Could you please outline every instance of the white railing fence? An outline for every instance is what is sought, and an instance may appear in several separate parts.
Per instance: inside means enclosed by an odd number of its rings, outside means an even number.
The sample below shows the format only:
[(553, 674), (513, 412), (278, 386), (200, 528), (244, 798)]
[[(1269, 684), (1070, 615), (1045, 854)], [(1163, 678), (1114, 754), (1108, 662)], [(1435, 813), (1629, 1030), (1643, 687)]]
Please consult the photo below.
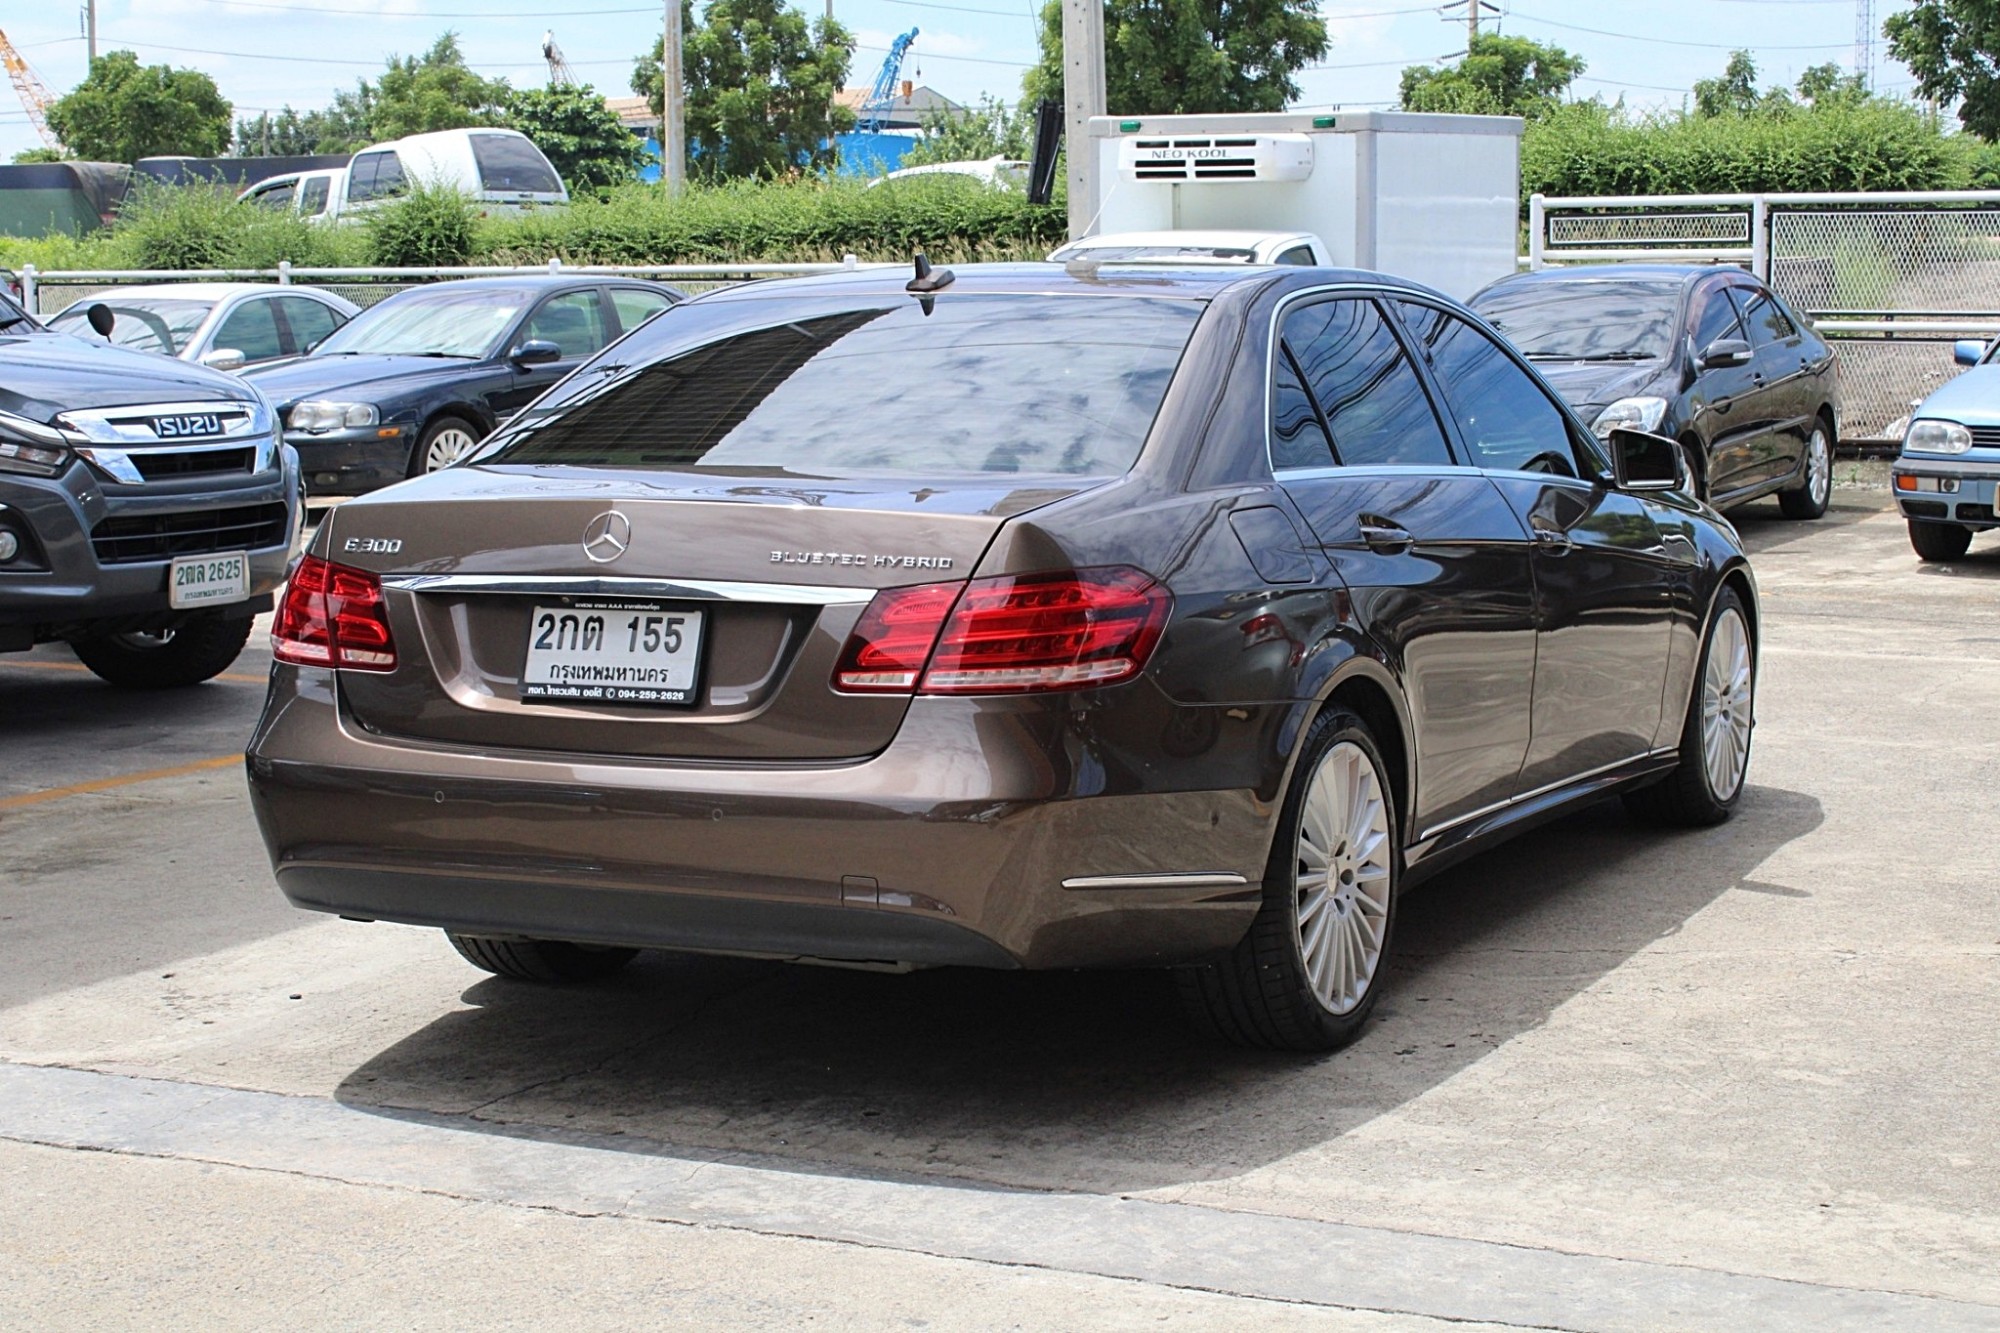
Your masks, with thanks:
[(1841, 433), (1846, 441), (1892, 440), (1911, 403), (1955, 373), (1950, 345), (1956, 338), (2000, 335), (2000, 191), (1531, 197), (1525, 267), (1640, 261), (1741, 264), (1766, 281), (1834, 345), (1839, 362)]

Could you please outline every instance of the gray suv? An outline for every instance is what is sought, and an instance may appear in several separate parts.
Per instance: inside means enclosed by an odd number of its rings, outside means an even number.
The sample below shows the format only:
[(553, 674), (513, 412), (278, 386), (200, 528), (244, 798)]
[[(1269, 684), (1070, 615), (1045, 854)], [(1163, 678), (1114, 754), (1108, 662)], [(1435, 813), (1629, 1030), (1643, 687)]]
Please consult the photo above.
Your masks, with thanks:
[(113, 684), (132, 687), (179, 687), (210, 679), (230, 665), (247, 641), (252, 621), (284, 581), (300, 531), (304, 507), (296, 458), (280, 439), (270, 405), (245, 381), (207, 369), (49, 332), (12, 302), (0, 296), (0, 652), (27, 650), (40, 643), (66, 640), (86, 667)]

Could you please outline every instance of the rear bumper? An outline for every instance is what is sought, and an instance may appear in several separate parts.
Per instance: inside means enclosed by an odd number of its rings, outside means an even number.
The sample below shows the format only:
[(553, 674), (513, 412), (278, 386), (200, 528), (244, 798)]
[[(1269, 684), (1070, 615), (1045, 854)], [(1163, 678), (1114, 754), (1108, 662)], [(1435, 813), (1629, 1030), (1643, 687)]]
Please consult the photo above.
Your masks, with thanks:
[[(918, 699), (891, 747), (871, 759), (841, 765), (732, 767), (605, 762), (578, 756), (497, 757), (371, 736), (341, 714), (331, 672), (283, 667), (247, 757), (252, 800), (282, 892), (298, 907), (481, 934), (775, 957), (895, 964), (1051, 967), (1164, 965), (1207, 957), (1234, 945), (1256, 915), (1273, 811), (1255, 784), (1196, 786), (1251, 777), (1257, 734), (1215, 747), (1203, 765), (1145, 785), (1108, 776), (1087, 735), (1049, 742), (1088, 718), (1083, 708), (975, 700)], [(1227, 725), (1258, 727), (1255, 711)]]

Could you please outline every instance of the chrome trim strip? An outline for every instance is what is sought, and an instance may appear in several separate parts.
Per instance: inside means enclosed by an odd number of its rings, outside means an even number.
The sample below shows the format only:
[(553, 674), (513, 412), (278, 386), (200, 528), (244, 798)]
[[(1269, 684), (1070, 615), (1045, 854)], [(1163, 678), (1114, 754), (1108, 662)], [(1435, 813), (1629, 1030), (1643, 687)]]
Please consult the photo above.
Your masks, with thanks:
[(1646, 760), (1658, 759), (1675, 755), (1679, 749), (1677, 745), (1659, 748), (1570, 776), (1457, 817), (1423, 832), (1415, 841), (1422, 843), (1463, 824), (1532, 800), (1549, 793)]
[(790, 603), (825, 606), (866, 604), (877, 590), (869, 588), (691, 579), (672, 580), (626, 577), (446, 574), (401, 574), (382, 577), (383, 586), (409, 592), (462, 592), (537, 595), (614, 596), (696, 600)]
[(1243, 875), (1227, 872), (1169, 872), (1126, 875), (1084, 876), (1067, 878), (1062, 881), (1062, 888), (1069, 890), (1229, 887), (1245, 886), (1249, 882)]
[[(104, 408), (69, 410), (58, 416), (56, 424), (73, 430), (95, 443), (132, 448), (164, 448), (177, 451), (201, 444), (220, 443), (240, 444), (250, 437), (271, 434), (275, 423), (270, 409), (260, 397), (192, 403), (136, 404)], [(155, 434), (150, 427), (131, 424), (135, 419), (195, 415), (232, 415), (241, 414), (243, 420), (230, 424), (220, 435), (163, 438)]]

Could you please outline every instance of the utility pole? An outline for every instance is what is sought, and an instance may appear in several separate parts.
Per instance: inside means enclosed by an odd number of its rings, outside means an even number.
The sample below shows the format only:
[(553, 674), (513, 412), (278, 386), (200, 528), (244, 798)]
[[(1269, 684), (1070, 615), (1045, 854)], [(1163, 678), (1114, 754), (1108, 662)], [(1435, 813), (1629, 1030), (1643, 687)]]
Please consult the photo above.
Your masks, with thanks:
[(87, 45), (87, 71), (94, 67), (97, 56), (97, 29), (96, 0), (85, 0), (85, 22)]
[(1099, 160), (1096, 147), (1089, 135), (1089, 118), (1107, 114), (1104, 44), (1103, 0), (1063, 0), (1063, 49), (1069, 237), (1073, 240), (1083, 237), (1098, 213)]
[(671, 195), (680, 193), (684, 185), (686, 154), (681, 0), (665, 0), (663, 43), (663, 109), (661, 130), (662, 184)]
[(1452, 0), (1452, 3), (1442, 7), (1447, 9), (1457, 4), (1463, 4), (1465, 11), (1465, 21), (1467, 32), (1467, 51), (1470, 52), (1479, 35), (1482, 15), (1489, 14), (1499, 18), (1504, 12), (1488, 0)]

